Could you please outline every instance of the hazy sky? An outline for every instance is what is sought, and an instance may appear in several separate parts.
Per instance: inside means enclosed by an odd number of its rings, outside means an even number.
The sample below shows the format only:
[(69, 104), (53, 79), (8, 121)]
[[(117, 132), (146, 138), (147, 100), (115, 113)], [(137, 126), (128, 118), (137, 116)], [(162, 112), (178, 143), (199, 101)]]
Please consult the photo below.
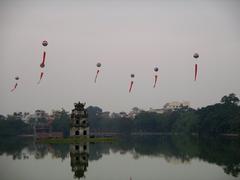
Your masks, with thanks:
[[(240, 49), (240, 0), (115, 0), (0, 0), (0, 114), (6, 114), (15, 111), (28, 111), (32, 112), (36, 109), (42, 109), (47, 110), (64, 108), (68, 110), (73, 109), (73, 102), (83, 101), (90, 105), (97, 105), (106, 110), (119, 112), (123, 110), (128, 112), (134, 105), (144, 109), (155, 108), (161, 108), (166, 102), (188, 100), (194, 108), (200, 107), (218, 102), (222, 96), (233, 92), (240, 96), (240, 61), (239, 57)], [(41, 44), (42, 40), (46, 40), (50, 43), (45, 49), (47, 53), (45, 76), (40, 85), (36, 85), (41, 71), (40, 65), (44, 48)], [(192, 56), (195, 52), (199, 52), (199, 74), (197, 82), (193, 82), (194, 74), (194, 61)], [(153, 89), (154, 74), (153, 67), (159, 66), (159, 80), (157, 87)], [(93, 83), (96, 70), (96, 62), (103, 63), (97, 84)], [(129, 95), (128, 90), (131, 72), (135, 74), (133, 91)], [(14, 93), (9, 91), (15, 84), (14, 76), (20, 76), (19, 85)]]

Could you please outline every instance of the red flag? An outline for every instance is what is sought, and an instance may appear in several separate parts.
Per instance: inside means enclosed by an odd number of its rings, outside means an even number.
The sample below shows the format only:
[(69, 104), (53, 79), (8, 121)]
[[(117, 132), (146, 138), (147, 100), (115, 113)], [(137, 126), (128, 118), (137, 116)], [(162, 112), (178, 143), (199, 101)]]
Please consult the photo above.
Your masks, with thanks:
[(94, 82), (96, 83), (99, 72), (99, 70), (97, 70), (97, 71)]
[(44, 50), (43, 55), (42, 63), (40, 65), (41, 68), (44, 68), (45, 67), (45, 63), (46, 53)]
[(14, 87), (11, 91), (12, 92), (16, 89), (18, 84), (16, 83)]
[(130, 87), (129, 90), (129, 94), (131, 92), (133, 84), (133, 81), (131, 81)]
[(195, 82), (197, 79), (198, 67), (197, 63), (196, 65), (195, 63), (195, 74), (194, 78)]
[(155, 77), (154, 86), (153, 86), (155, 89), (156, 85), (158, 76), (156, 74)]
[(42, 72), (41, 71), (39, 82), (38, 80), (38, 84), (39, 84), (43, 77), (44, 73)]

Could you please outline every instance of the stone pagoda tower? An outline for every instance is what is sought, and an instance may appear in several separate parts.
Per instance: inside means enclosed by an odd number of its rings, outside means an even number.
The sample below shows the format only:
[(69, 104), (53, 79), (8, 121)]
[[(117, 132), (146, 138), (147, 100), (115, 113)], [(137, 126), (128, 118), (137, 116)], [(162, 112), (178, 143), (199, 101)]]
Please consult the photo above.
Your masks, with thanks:
[(84, 109), (85, 103), (81, 103), (79, 102), (74, 104), (75, 108), (72, 111), (70, 122), (70, 136), (73, 137), (89, 137), (89, 125), (87, 117), (88, 117), (86, 109)]

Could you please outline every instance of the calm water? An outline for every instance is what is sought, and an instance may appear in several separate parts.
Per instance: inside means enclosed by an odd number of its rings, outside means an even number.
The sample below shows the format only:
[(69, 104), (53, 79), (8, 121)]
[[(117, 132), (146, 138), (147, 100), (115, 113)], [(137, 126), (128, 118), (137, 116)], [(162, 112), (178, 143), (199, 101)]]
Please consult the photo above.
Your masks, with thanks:
[(0, 179), (3, 180), (41, 180), (45, 179), (58, 180), (84, 179), (89, 180), (161, 180), (222, 180), (240, 179), (240, 139), (222, 138), (200, 139), (195, 137), (173, 136), (132, 136), (123, 138), (115, 143), (104, 143), (71, 145), (43, 145), (34, 143), (32, 140), (20, 139), (0, 139)]

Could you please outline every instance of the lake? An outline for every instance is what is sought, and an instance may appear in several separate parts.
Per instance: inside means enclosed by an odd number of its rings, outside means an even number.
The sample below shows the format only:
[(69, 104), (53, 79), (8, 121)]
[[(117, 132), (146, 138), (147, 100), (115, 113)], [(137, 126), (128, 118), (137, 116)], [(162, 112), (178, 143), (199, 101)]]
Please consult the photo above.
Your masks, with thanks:
[(217, 137), (211, 138), (201, 138), (193, 136), (128, 136), (119, 138), (116, 142), (108, 143), (89, 143), (69, 145), (48, 145), (35, 143), (32, 139), (10, 138), (0, 138), (0, 180), (41, 180), (45, 179), (58, 180), (84, 179), (89, 180), (194, 180), (232, 180), (240, 179), (240, 140), (236, 138)]

